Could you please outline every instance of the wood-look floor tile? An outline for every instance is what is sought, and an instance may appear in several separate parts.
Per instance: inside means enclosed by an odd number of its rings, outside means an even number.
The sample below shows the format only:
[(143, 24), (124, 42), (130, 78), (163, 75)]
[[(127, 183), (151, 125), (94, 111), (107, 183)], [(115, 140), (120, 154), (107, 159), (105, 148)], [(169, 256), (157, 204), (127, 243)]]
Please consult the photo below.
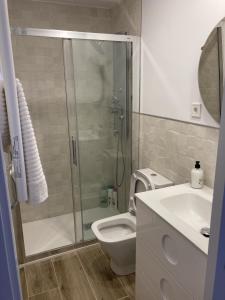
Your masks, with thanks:
[(131, 274), (126, 276), (121, 276), (119, 277), (126, 292), (129, 296), (131, 298), (128, 298), (134, 300), (135, 298), (135, 274)]
[(83, 269), (78, 259), (77, 255), (75, 253), (69, 254), (55, 258), (53, 262), (59, 286), (63, 300), (94, 300), (95, 298), (87, 279)]
[(25, 272), (23, 268), (21, 269), (20, 270), (20, 279), (21, 287), (23, 298), (23, 300), (28, 300), (28, 296), (27, 285), (26, 281)]
[(35, 263), (25, 267), (26, 278), (27, 280), (28, 293), (29, 297), (46, 292), (55, 288), (57, 288), (57, 283), (55, 274), (52, 263), (50, 260), (49, 260), (41, 262)]
[(53, 289), (55, 290), (51, 290), (41, 294), (39, 294), (29, 298), (29, 300), (61, 300), (61, 298), (60, 293), (58, 289)]
[(112, 271), (109, 264), (108, 260), (101, 250), (99, 245), (95, 245), (78, 250), (78, 255), (81, 260), (82, 264), (85, 269), (90, 281), (92, 286), (93, 286), (98, 300), (117, 300), (126, 296), (127, 295), (120, 281), (117, 277)]

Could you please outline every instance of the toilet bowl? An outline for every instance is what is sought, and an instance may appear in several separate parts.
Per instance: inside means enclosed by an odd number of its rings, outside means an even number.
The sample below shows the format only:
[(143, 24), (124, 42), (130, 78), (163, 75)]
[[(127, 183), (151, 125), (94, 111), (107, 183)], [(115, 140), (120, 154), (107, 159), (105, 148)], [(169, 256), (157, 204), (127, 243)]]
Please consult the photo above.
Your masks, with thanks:
[(128, 212), (96, 221), (92, 225), (92, 230), (96, 237), (99, 241), (104, 251), (109, 255), (111, 268), (117, 275), (127, 275), (135, 272), (136, 239), (136, 212), (135, 193), (155, 189), (161, 188), (173, 185), (171, 181), (150, 169), (142, 169), (133, 173), (131, 177), (129, 205)]
[(92, 229), (96, 237), (100, 242), (103, 249), (111, 258), (110, 263), (112, 269), (116, 274), (121, 275), (126, 275), (134, 272), (135, 268), (135, 253), (136, 231), (136, 218), (129, 213), (122, 214), (94, 222), (92, 226)]

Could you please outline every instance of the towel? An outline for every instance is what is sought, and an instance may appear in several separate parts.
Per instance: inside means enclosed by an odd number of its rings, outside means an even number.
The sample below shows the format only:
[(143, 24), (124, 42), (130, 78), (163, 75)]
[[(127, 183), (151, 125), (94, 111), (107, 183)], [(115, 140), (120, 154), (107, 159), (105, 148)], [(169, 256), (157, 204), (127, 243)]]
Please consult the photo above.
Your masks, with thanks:
[[(32, 124), (30, 115), (28, 107), (21, 82), (16, 78), (17, 94), (21, 127), (23, 146), (25, 165), (27, 183), (28, 197), (28, 203), (32, 204), (36, 204), (40, 203), (44, 201), (48, 198), (48, 191), (46, 179), (43, 170), (39, 154), (36, 140), (34, 130)], [(10, 143), (10, 138), (7, 113), (6, 102), (4, 91), (4, 83), (0, 80), (0, 131), (2, 138), (3, 144), (3, 148), (8, 150)]]

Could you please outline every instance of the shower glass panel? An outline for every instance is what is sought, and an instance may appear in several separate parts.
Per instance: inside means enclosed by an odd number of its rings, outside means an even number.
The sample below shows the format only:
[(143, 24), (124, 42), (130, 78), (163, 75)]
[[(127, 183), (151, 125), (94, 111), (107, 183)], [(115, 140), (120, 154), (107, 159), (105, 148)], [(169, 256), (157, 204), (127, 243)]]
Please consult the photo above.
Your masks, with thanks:
[(131, 126), (131, 99), (129, 90), (131, 85), (130, 80), (131, 76), (131, 44), (127, 42), (118, 42), (94, 40), (72, 40), (72, 56), (74, 71), (76, 118), (77, 118), (76, 127), (77, 132), (76, 151), (79, 155), (78, 159), (80, 179), (80, 192), (82, 219), (83, 240), (90, 240), (94, 238), (91, 228), (91, 224), (96, 220), (118, 214), (127, 211), (129, 185), (129, 181), (131, 170), (131, 139), (129, 129)]
[(134, 42), (130, 37), (111, 35), (69, 32), (35, 29), (17, 30), (12, 37), (16, 75), (21, 81), (23, 85), (34, 128), (40, 155), (49, 190), (49, 197), (45, 202), (35, 205), (24, 203), (17, 207), (21, 217), (21, 242), (25, 261), (51, 254), (74, 248), (77, 244), (94, 239), (91, 229), (91, 224), (96, 220), (125, 212), (128, 208), (130, 176), (132, 169), (131, 157), (132, 147), (132, 87), (132, 59), (132, 49)]
[(64, 61), (63, 40), (54, 38), (23, 36), (13, 36), (13, 46), (16, 75), (21, 81), (23, 85), (33, 124), (44, 172), (48, 183), (49, 197), (45, 202), (37, 205), (26, 204), (26, 203), (20, 205), (24, 241), (25, 245), (25, 255), (29, 256), (70, 245), (74, 245), (75, 241), (74, 224), (73, 211), (73, 193), (71, 181), (70, 142), (68, 132), (67, 99), (64, 72)]

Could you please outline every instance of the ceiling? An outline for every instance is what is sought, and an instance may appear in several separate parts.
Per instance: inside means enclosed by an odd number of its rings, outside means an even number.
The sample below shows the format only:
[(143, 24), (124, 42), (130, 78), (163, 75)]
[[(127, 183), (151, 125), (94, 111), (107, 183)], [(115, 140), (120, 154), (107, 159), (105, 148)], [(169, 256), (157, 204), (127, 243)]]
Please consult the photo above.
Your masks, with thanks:
[(33, 0), (31, 1), (39, 2), (54, 3), (66, 5), (75, 5), (89, 7), (108, 8), (112, 8), (115, 4), (120, 2), (122, 0)]

